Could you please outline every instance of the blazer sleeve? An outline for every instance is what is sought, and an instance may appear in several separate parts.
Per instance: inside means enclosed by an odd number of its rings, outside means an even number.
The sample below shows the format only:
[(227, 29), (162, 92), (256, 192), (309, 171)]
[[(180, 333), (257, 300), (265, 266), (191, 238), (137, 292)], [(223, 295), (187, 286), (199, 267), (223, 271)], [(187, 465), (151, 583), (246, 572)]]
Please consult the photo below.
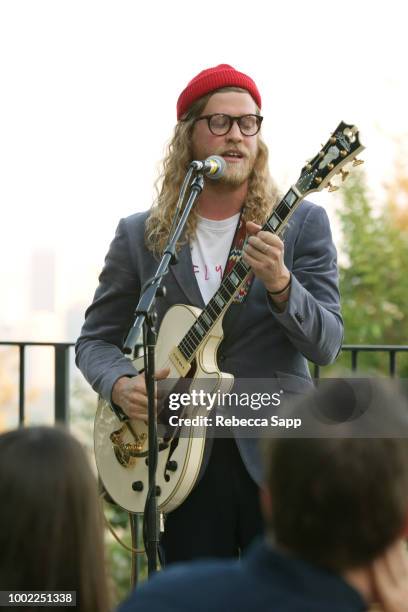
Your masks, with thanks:
[(343, 323), (340, 310), (340, 299), (338, 283), (337, 252), (333, 243), (329, 221), (326, 211), (321, 206), (313, 206), (307, 214), (294, 246), (291, 289), (286, 309), (279, 313), (268, 295), (268, 305), (276, 320), (285, 330), (290, 340), (306, 358), (319, 365), (326, 365), (333, 362), (341, 349), (343, 337)]
[(130, 359), (124, 356), (121, 349), (128, 331), (133, 321), (133, 314), (138, 302), (140, 290), (140, 283), (130, 251), (128, 231), (124, 218), (119, 223), (115, 236), (110, 246), (94, 297), (93, 301), (85, 313), (85, 321), (75, 347), (77, 365), (94, 390), (107, 401), (111, 402), (111, 394), (114, 383), (122, 376), (135, 376), (137, 372)]

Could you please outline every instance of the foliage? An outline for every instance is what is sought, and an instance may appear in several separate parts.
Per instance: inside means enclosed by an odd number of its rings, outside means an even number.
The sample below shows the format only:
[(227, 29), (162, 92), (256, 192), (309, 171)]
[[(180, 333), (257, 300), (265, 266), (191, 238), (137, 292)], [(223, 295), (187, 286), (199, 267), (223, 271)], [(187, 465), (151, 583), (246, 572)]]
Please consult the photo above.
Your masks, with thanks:
[[(408, 312), (407, 308), (408, 286), (408, 277), (406, 269), (408, 262), (408, 224), (399, 222), (405, 217), (396, 203), (396, 193), (401, 192), (397, 185), (393, 184), (393, 189), (389, 189), (387, 203), (378, 211), (374, 210), (367, 194), (364, 175), (354, 171), (350, 176), (342, 191), (342, 204), (339, 215), (343, 237), (341, 252), (344, 262), (340, 264), (340, 285), (342, 300), (342, 309), (345, 325), (344, 344), (408, 344)], [(369, 354), (364, 366), (370, 370), (386, 373), (384, 359), (379, 354)], [(408, 363), (402, 354), (399, 359), (399, 376), (408, 376)], [(408, 181), (402, 186), (408, 187)], [(340, 363), (347, 363), (343, 358)]]
[[(116, 606), (127, 597), (131, 589), (131, 552), (125, 549), (112, 535), (108, 528), (105, 532), (105, 539), (108, 574), (110, 578), (111, 586), (112, 602)], [(129, 516), (127, 512), (116, 505), (104, 503), (104, 513), (106, 518), (110, 523), (116, 534), (125, 545), (129, 547), (132, 545), (129, 524)], [(146, 576), (146, 565), (144, 555), (137, 561), (138, 565), (137, 580), (143, 580)], [(137, 548), (141, 548), (140, 539), (140, 534), (138, 534)]]

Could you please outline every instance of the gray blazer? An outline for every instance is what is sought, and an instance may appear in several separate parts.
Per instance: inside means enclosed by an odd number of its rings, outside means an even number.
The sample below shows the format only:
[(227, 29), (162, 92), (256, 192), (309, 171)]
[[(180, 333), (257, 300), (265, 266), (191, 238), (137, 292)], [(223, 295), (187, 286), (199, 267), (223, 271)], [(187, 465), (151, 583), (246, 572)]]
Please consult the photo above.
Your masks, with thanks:
[[(236, 378), (278, 378), (287, 380), (289, 390), (311, 382), (307, 360), (323, 365), (333, 362), (340, 350), (343, 336), (343, 326), (340, 309), (336, 250), (332, 240), (328, 216), (322, 207), (304, 201), (294, 213), (284, 233), (285, 253), (285, 264), (293, 274), (289, 301), (284, 312), (277, 312), (261, 281), (255, 278), (244, 304), (232, 304), (224, 317), (223, 325), (225, 338), (219, 346), (218, 361), (221, 370), (232, 373)], [(93, 301), (86, 312), (84, 325), (76, 345), (76, 363), (94, 390), (109, 402), (113, 385), (122, 376), (132, 376), (137, 373), (130, 360), (122, 354), (121, 348), (133, 319), (141, 288), (154, 274), (158, 263), (145, 246), (144, 237), (145, 221), (149, 212), (138, 213), (121, 220), (109, 249)], [(158, 324), (168, 308), (179, 302), (205, 308), (193, 270), (189, 244), (180, 249), (178, 263), (172, 267), (165, 281), (166, 297), (158, 299)], [(250, 474), (258, 483), (262, 479), (256, 439), (238, 439), (237, 443), (243, 460)]]

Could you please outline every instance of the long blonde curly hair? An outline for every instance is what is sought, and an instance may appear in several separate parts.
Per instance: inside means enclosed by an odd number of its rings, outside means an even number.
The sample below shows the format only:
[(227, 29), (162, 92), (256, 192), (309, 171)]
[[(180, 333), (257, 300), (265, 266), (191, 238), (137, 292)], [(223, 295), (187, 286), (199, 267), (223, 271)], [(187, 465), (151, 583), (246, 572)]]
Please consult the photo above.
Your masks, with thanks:
[[(207, 94), (192, 104), (184, 118), (176, 124), (173, 137), (167, 147), (160, 174), (155, 183), (156, 197), (147, 220), (145, 230), (145, 239), (147, 247), (156, 255), (160, 256), (164, 249), (168, 238), (178, 199), (180, 189), (188, 167), (193, 158), (192, 151), (191, 138), (195, 119), (200, 116), (208, 101), (214, 93), (234, 91), (248, 93), (244, 89), (233, 87), (226, 87)], [(258, 151), (253, 170), (249, 178), (248, 187), (248, 192), (243, 213), (243, 218), (263, 225), (270, 215), (272, 210), (278, 201), (278, 190), (270, 174), (268, 164), (268, 148), (259, 135), (258, 146)], [(197, 209), (193, 207), (186, 224), (183, 239), (179, 242), (178, 248), (194, 236), (197, 223)]]

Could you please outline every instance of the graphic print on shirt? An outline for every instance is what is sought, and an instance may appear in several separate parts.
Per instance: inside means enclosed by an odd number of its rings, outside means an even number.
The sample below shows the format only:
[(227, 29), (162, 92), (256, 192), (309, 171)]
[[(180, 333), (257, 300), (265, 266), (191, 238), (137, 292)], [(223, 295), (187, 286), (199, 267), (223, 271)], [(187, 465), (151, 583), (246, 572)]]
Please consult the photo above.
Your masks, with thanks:
[(223, 220), (212, 220), (199, 217), (197, 225), (196, 235), (191, 244), (191, 254), (193, 265), (193, 271), (197, 279), (198, 285), (205, 304), (207, 304), (220, 286), (232, 241), (234, 237), (237, 224), (240, 214), (238, 214)]

